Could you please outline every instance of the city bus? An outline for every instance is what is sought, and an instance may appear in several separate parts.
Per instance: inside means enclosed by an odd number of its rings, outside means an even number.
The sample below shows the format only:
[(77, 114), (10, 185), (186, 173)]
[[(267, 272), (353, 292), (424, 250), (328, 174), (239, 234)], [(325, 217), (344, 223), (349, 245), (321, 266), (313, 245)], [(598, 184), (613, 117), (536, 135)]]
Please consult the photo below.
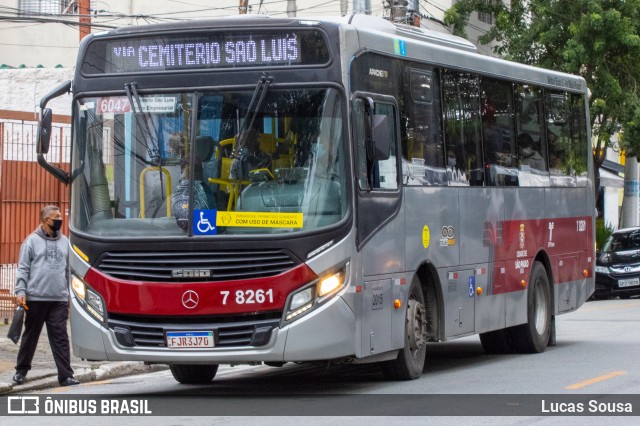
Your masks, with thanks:
[[(480, 55), (469, 41), (433, 30), (393, 24), (380, 18), (357, 14), (343, 18), (311, 19), (249, 16), (123, 28), (90, 35), (81, 42), (74, 80), (61, 84), (42, 99), (38, 152), (39, 163), (70, 188), (70, 278), (72, 347), (76, 356), (92, 360), (133, 360), (169, 365), (175, 379), (182, 383), (209, 383), (221, 364), (260, 364), (279, 367), (288, 362), (321, 362), (325, 365), (378, 363), (387, 378), (406, 381), (422, 376), (428, 344), (477, 334), (488, 353), (536, 353), (555, 343), (555, 316), (578, 309), (594, 291), (594, 194), (588, 113), (588, 90), (583, 78)], [(51, 99), (72, 91), (72, 143), (69, 173), (48, 162), (51, 110), (45, 106)]]

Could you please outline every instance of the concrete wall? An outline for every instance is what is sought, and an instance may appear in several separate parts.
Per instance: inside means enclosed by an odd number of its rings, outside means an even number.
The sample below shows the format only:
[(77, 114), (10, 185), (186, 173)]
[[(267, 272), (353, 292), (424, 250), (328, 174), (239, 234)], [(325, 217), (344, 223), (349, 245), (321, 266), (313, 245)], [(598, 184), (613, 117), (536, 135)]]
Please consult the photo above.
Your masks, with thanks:
[[(39, 111), (40, 99), (46, 94), (61, 83), (72, 78), (74, 69), (51, 69), (41, 68), (39, 69), (10, 69), (0, 70), (0, 87), (4, 88), (0, 92), (0, 110), (7, 110), (33, 113), (35, 120)], [(53, 109), (54, 114), (71, 115), (71, 95), (64, 95), (50, 102), (47, 106)]]

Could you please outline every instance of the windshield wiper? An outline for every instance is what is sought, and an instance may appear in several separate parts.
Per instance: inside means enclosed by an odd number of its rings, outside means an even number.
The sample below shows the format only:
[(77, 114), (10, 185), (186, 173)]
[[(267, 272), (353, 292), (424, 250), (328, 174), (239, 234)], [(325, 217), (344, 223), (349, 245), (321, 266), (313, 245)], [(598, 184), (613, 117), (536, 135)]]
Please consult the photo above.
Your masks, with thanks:
[[(247, 130), (252, 128), (258, 113), (260, 110), (263, 104), (270, 85), (273, 81), (273, 77), (268, 75), (268, 73), (263, 73), (257, 84), (248, 107), (241, 129), (239, 131), (239, 136), (236, 142), (236, 147), (240, 147), (244, 146), (244, 140), (246, 137)], [(260, 96), (258, 100), (258, 95)]]
[[(142, 114), (142, 120), (148, 137), (150, 141), (155, 142), (154, 134), (150, 128), (147, 115), (144, 112), (141, 105), (140, 97), (137, 91), (137, 87), (136, 83), (125, 83), (124, 87), (131, 107), (131, 110), (134, 114), (137, 123), (140, 128), (144, 127), (140, 125), (140, 114)], [(152, 164), (158, 164), (160, 186), (161, 200), (162, 200), (156, 207), (151, 217), (154, 218), (159, 210), (161, 205), (165, 200), (165, 193), (164, 188), (162, 166), (163, 168), (163, 159), (159, 152), (158, 143), (153, 143), (153, 148), (150, 147), (144, 140), (143, 143), (146, 148)]]

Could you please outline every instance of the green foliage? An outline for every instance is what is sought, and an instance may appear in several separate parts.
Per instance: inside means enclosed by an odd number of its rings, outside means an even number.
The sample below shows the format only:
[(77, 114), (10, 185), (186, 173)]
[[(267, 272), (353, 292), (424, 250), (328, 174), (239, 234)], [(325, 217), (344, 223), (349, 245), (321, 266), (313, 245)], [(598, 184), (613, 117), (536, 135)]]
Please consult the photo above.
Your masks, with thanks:
[(616, 229), (613, 225), (609, 224), (605, 224), (603, 218), (598, 218), (596, 221), (596, 249), (598, 250), (602, 249), (603, 246), (608, 238)]
[(495, 53), (514, 61), (580, 75), (585, 79), (592, 94), (590, 107), (592, 132), (594, 143), (594, 162), (598, 167), (604, 160), (604, 148), (611, 144), (611, 137), (620, 125), (627, 135), (619, 145), (632, 154), (640, 152), (640, 24), (640, 0), (511, 0), (508, 8), (501, 0), (492, 5), (483, 0), (461, 0), (445, 13), (445, 23), (451, 25), (455, 34), (465, 36), (464, 29), (470, 15), (474, 11), (491, 12), (495, 17), (495, 24), (479, 41), (484, 44), (494, 41), (501, 43)]

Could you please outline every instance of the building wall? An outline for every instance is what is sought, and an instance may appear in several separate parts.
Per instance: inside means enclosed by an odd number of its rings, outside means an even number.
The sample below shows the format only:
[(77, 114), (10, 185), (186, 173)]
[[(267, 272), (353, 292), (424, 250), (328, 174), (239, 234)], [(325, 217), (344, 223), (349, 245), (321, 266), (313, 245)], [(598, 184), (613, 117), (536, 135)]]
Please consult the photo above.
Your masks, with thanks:
[[(0, 92), (0, 110), (6, 110), (33, 113), (33, 119), (37, 121), (37, 115), (41, 98), (61, 83), (72, 78), (73, 72), (72, 68), (60, 69), (33, 68), (29, 69), (6, 69), (0, 70), (0, 87), (4, 88)], [(71, 95), (63, 95), (51, 101), (48, 106), (56, 114), (69, 116), (71, 112)]]

